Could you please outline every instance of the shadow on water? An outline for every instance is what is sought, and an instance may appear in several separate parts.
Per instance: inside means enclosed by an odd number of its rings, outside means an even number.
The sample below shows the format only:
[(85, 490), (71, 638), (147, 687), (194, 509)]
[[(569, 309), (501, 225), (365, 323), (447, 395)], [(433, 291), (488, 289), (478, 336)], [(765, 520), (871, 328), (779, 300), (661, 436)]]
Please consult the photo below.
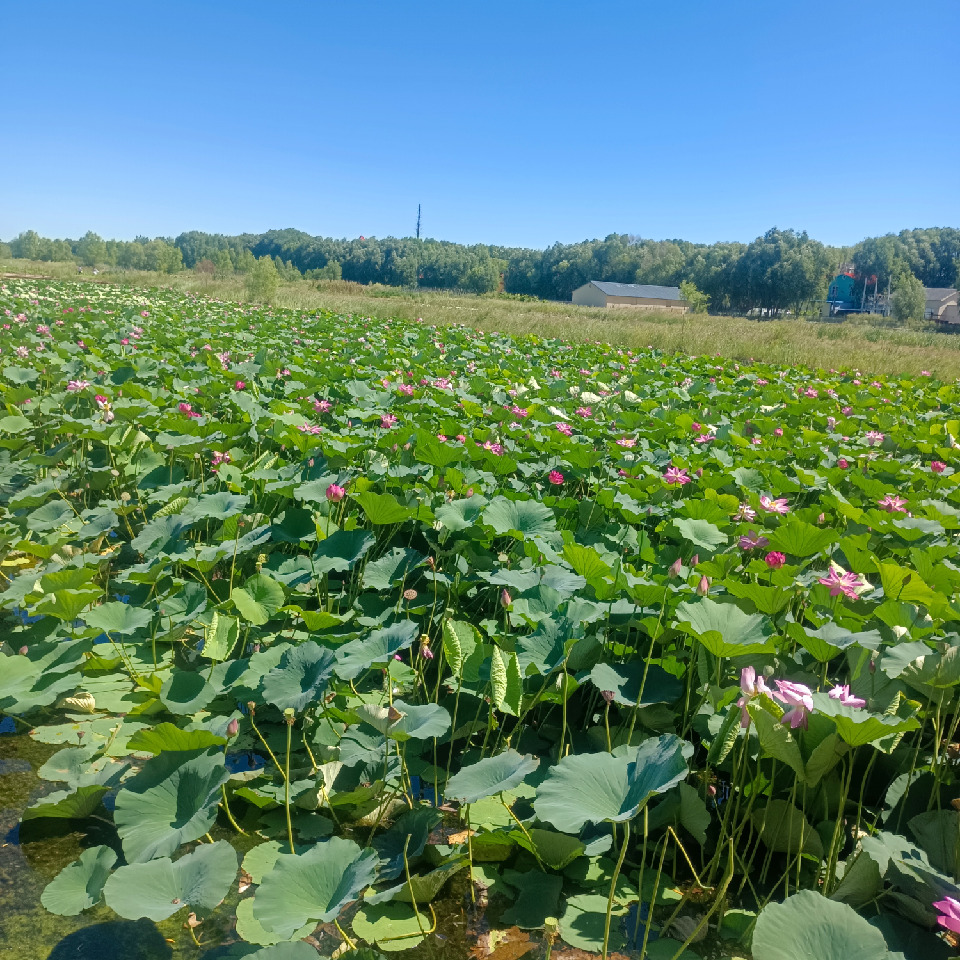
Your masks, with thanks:
[(49, 954), (47, 960), (166, 960), (173, 957), (172, 949), (155, 925), (147, 920), (135, 921), (113, 921), (96, 924), (73, 932), (60, 940)]

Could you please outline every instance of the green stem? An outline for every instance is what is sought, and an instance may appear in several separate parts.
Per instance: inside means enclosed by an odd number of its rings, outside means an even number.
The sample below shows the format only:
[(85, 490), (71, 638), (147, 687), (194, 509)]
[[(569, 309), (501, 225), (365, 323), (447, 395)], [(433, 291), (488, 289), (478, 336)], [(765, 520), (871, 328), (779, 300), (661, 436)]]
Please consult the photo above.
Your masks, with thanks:
[(602, 956), (603, 960), (608, 957), (609, 938), (612, 910), (617, 880), (626, 854), (630, 833), (630, 821), (624, 821), (624, 836), (620, 851), (619, 857), (612, 876), (606, 912)]

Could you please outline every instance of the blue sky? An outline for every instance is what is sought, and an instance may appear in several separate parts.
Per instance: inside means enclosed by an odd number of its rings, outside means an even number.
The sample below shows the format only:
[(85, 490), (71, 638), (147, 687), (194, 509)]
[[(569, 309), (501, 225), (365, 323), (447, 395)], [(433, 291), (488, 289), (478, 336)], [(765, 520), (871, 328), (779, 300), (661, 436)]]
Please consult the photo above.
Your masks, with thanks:
[(618, 232), (705, 242), (752, 239), (773, 225), (801, 229), (837, 245), (913, 226), (960, 226), (960, 104), (953, 67), (960, 29), (958, 0), (771, 3), (767, 0), (675, 0), (577, 3), (560, 0), (261, 2), (78, 3), (33, 1), (6, 5), (0, 170), (0, 238), (32, 228), (47, 236), (78, 236), (90, 228), (106, 237), (173, 235), (190, 228), (231, 234), (290, 226), (324, 236), (411, 235), (421, 202), (425, 235), (450, 240), (540, 247)]

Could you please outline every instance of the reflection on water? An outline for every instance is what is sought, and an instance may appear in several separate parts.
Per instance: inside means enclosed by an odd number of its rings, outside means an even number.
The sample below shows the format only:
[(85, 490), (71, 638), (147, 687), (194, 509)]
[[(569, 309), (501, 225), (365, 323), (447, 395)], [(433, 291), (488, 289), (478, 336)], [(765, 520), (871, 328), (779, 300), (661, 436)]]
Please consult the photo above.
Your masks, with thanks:
[[(159, 925), (146, 920), (134, 921), (119, 920), (104, 904), (77, 917), (58, 917), (44, 910), (39, 899), (46, 884), (89, 845), (106, 844), (120, 850), (117, 836), (109, 821), (92, 818), (83, 823), (46, 819), (19, 825), (20, 814), (28, 804), (59, 786), (39, 779), (35, 771), (60, 747), (38, 743), (4, 728), (0, 729), (0, 960), (213, 960), (225, 956), (238, 957), (245, 951), (228, 949), (236, 943), (235, 910), (240, 895), (235, 884), (224, 904), (204, 921), (200, 933), (204, 948), (198, 950), (183, 927), (185, 915), (179, 915)], [(461, 960), (469, 956), (470, 936), (463, 905), (467, 888), (463, 878), (451, 882), (449, 895), (433, 903), (438, 917), (438, 931), (418, 946), (401, 954), (407, 960)], [(327, 956), (339, 944), (339, 937), (331, 936), (332, 924), (316, 931), (322, 950)], [(228, 830), (214, 830), (215, 835), (230, 839), (242, 852), (252, 843)]]

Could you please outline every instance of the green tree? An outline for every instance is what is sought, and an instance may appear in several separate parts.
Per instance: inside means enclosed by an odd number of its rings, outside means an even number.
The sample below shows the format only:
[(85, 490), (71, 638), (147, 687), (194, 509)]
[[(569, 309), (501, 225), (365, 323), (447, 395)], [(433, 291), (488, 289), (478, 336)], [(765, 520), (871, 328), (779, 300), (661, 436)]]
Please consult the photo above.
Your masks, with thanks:
[(690, 312), (695, 314), (706, 313), (709, 306), (710, 298), (708, 295), (698, 290), (695, 284), (689, 281), (684, 281), (680, 283), (680, 292), (682, 299), (688, 303)]
[(41, 246), (41, 238), (33, 229), (19, 234), (18, 237), (11, 241), (12, 257), (20, 259), (38, 259)]
[(107, 258), (107, 245), (101, 237), (92, 231), (88, 231), (77, 244), (77, 255), (84, 266), (92, 267), (105, 262)]
[(923, 319), (925, 304), (924, 284), (911, 273), (901, 273), (894, 284), (894, 288), (891, 298), (893, 316), (900, 322)]
[(268, 303), (275, 297), (279, 284), (279, 277), (275, 264), (268, 255), (257, 260), (246, 276), (245, 283), (245, 290), (248, 297), (254, 301)]
[(234, 264), (229, 249), (221, 249), (214, 255), (214, 274), (217, 279), (223, 279), (228, 276), (232, 276), (234, 272)]

